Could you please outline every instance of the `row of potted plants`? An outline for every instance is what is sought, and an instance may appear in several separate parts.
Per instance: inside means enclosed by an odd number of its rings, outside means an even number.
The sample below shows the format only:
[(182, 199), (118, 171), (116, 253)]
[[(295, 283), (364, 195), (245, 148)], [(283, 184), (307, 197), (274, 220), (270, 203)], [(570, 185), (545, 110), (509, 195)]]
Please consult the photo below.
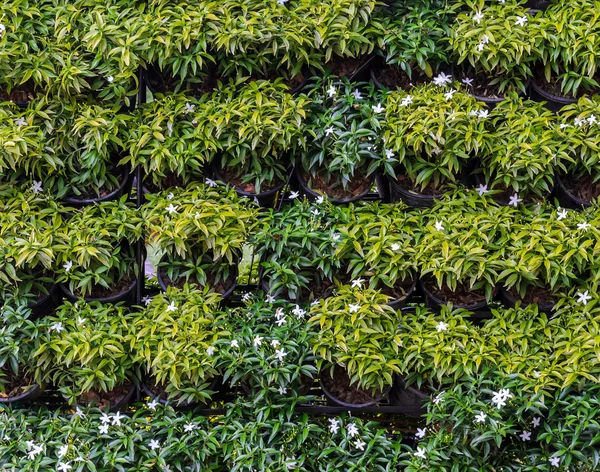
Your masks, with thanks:
[(491, 110), (460, 89), (461, 85), (445, 75), (437, 85), (426, 84), (407, 91), (379, 92), (370, 84), (330, 78), (312, 80), (303, 94), (293, 97), (282, 82), (261, 81), (221, 84), (216, 92), (198, 99), (179, 94), (165, 95), (141, 107), (132, 115), (89, 103), (40, 99), (23, 111), (8, 105), (1, 108), (6, 120), (0, 128), (0, 142), (5, 143), (0, 156), (0, 170), (11, 171), (3, 178), (15, 181), (30, 179), (76, 206), (89, 203), (88, 199), (114, 199), (129, 190), (131, 169), (140, 165), (145, 173), (144, 191), (151, 192), (207, 179), (230, 182), (241, 195), (258, 199), (263, 206), (273, 206), (286, 183), (291, 182), (295, 192), (302, 192), (315, 199), (322, 195), (339, 203), (360, 199), (372, 189), (375, 176), (380, 175), (376, 184), (384, 198), (390, 185), (392, 202), (400, 199), (414, 206), (428, 206), (452, 186), (473, 182), (484, 192), (498, 189), (498, 199), (506, 204), (549, 197), (554, 188), (563, 205), (575, 208), (588, 205), (600, 195), (600, 168), (596, 158), (600, 109), (598, 99), (583, 98), (554, 115), (540, 104), (512, 95)]

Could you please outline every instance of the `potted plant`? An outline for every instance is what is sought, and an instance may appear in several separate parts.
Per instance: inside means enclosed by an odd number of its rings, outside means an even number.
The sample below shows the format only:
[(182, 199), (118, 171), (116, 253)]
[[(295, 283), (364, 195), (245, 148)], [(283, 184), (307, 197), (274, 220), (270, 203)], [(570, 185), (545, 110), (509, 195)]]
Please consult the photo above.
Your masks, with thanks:
[(458, 78), (473, 96), (491, 106), (503, 100), (506, 93), (512, 91), (526, 94), (529, 78), (532, 74), (531, 66), (536, 58), (535, 49), (535, 40), (530, 23), (535, 23), (538, 18), (529, 14), (527, 8), (517, 2), (501, 3), (486, 5), (485, 0), (466, 0), (464, 4), (468, 11), (459, 14), (450, 29), (449, 42), (458, 65)]
[(71, 405), (76, 402), (80, 405), (91, 404), (101, 409), (115, 411), (125, 407), (135, 391), (133, 380), (134, 367), (132, 354), (128, 341), (132, 317), (122, 305), (104, 304), (97, 302), (87, 303), (81, 300), (74, 303), (67, 301), (57, 309), (54, 315), (46, 317), (38, 322), (39, 337), (35, 339), (34, 351), (32, 355), (32, 367), (37, 382), (41, 384), (51, 383), (63, 394)]
[(143, 380), (142, 389), (148, 395), (164, 403), (168, 400), (175, 400), (179, 405), (209, 400), (217, 385), (218, 373), (216, 362), (220, 340), (229, 338), (230, 334), (220, 324), (223, 314), (218, 311), (219, 295), (186, 284), (182, 289), (168, 287), (166, 294), (158, 294), (144, 309), (133, 316), (127, 341), (132, 350), (132, 360), (138, 367), (139, 375)]
[(86, 207), (72, 213), (59, 230), (65, 241), (58, 249), (59, 253), (57, 260), (59, 266), (55, 268), (57, 279), (67, 299), (74, 301), (82, 297), (89, 301), (113, 302), (124, 301), (133, 302), (139, 267), (136, 255), (136, 242), (142, 237), (143, 223), (140, 212), (123, 197), (117, 201), (110, 201)]
[[(441, 196), (450, 186), (459, 182), (467, 172), (471, 163), (488, 146), (489, 136), (486, 125), (487, 113), (483, 104), (478, 102), (471, 96), (449, 87), (428, 84), (412, 88), (410, 92), (400, 91), (392, 92), (387, 98), (385, 116), (382, 126), (383, 136), (387, 149), (393, 154), (399, 165), (395, 168), (390, 179), (392, 201), (403, 201), (412, 207), (425, 207), (433, 205), (434, 199)], [(438, 83), (443, 84), (452, 79), (448, 76), (438, 76)]]
[(184, 189), (175, 189), (171, 192), (166, 191), (148, 196), (148, 201), (142, 210), (148, 240), (162, 255), (158, 271), (159, 281), (164, 288), (170, 285), (180, 286), (184, 283), (191, 283), (219, 290), (225, 298), (232, 294), (237, 278), (237, 265), (242, 253), (243, 247), (252, 234), (257, 224), (257, 208), (253, 203), (242, 198), (232, 189), (221, 186), (216, 185), (191, 184)]
[(554, 139), (552, 125), (554, 117), (552, 113), (540, 104), (529, 100), (523, 100), (514, 94), (497, 105), (490, 115), (490, 129), (494, 129), (489, 148), (481, 156), (483, 179), (480, 185), (485, 184), (486, 189), (498, 191), (494, 196), (500, 203), (516, 206), (522, 201), (528, 203), (549, 195), (552, 190), (555, 170), (565, 169), (564, 156), (566, 145)]
[(241, 381), (243, 388), (254, 394), (253, 401), (264, 401), (264, 396), (274, 395), (278, 396), (297, 397), (306, 395), (313, 385), (316, 374), (315, 360), (310, 343), (312, 333), (308, 330), (304, 311), (300, 307), (286, 304), (273, 304), (262, 301), (257, 301), (244, 307), (231, 309), (227, 314), (223, 327), (229, 335), (217, 341), (215, 354), (217, 369), (223, 376), (223, 381), (233, 385)]
[(31, 401), (42, 393), (42, 388), (34, 382), (33, 377), (28, 370), (35, 338), (39, 335), (35, 323), (31, 321), (31, 309), (27, 307), (27, 301), (14, 299), (10, 304), (6, 304), (0, 308), (2, 323), (0, 331), (0, 404), (18, 403)]
[(597, 161), (598, 137), (596, 130), (597, 115), (600, 111), (599, 100), (595, 97), (583, 97), (575, 104), (565, 106), (559, 113), (559, 117), (553, 128), (554, 133), (553, 139), (565, 145), (564, 156), (564, 169), (556, 175), (556, 190), (562, 205), (568, 208), (575, 208), (588, 207), (600, 194), (600, 185), (598, 181), (600, 173), (600, 166)]
[(448, 55), (449, 49), (447, 39), (450, 32), (450, 25), (454, 18), (456, 6), (435, 0), (429, 0), (415, 5), (408, 5), (399, 11), (391, 9), (383, 11), (381, 21), (383, 30), (378, 35), (379, 42), (377, 52), (383, 59), (379, 64), (371, 64), (370, 71), (373, 82), (380, 88), (409, 90), (413, 87), (430, 81), (435, 72), (439, 71), (448, 61)]
[(339, 228), (350, 221), (347, 208), (338, 207), (324, 200), (321, 204), (297, 199), (292, 205), (285, 207), (280, 211), (271, 210), (262, 220), (262, 228), (257, 230), (251, 241), (255, 248), (256, 256), (261, 260), (261, 288), (270, 295), (304, 303), (326, 296), (331, 292), (334, 277), (342, 267), (342, 260), (337, 254), (338, 249), (342, 244), (342, 236)]
[(397, 327), (401, 316), (395, 310), (387, 305), (388, 297), (375, 290), (369, 289), (353, 288), (349, 285), (340, 287), (336, 294), (311, 306), (309, 325), (315, 332), (315, 336), (311, 338), (314, 353), (318, 356), (317, 367), (320, 372), (320, 384), (325, 394), (331, 401), (346, 407), (358, 408), (372, 405), (382, 400), (392, 385), (394, 375), (400, 372), (400, 360), (398, 356), (401, 351), (402, 340)]

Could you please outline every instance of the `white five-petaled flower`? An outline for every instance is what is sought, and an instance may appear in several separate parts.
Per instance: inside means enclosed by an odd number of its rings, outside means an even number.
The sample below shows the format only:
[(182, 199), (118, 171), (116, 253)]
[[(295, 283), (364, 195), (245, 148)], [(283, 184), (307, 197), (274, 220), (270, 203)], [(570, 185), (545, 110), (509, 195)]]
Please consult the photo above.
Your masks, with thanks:
[(110, 416), (108, 414), (104, 413), (103, 413), (100, 419), (101, 423), (106, 425), (110, 424), (111, 420)]
[(355, 442), (355, 447), (360, 450), (363, 451), (364, 451), (364, 446), (367, 444), (360, 439)]
[(325, 130), (325, 136), (329, 136), (334, 133), (334, 127), (330, 127)]
[(593, 124), (598, 123), (598, 121), (595, 115), (593, 114), (587, 118), (588, 125), (589, 124)]
[(527, 16), (521, 16), (516, 18), (518, 19), (515, 21), (515, 25), (520, 26), (525, 26), (525, 25), (528, 21), (528, 20)]
[(395, 155), (395, 154), (392, 150), (388, 149), (384, 151), (386, 152), (385, 153), (386, 157), (388, 160), (393, 158)]
[(297, 304), (293, 310), (292, 309), (292, 314), (298, 318), (299, 319), (300, 319), (305, 316), (306, 312), (304, 309), (303, 309), (298, 305)]
[(122, 413), (118, 412), (112, 417), (112, 425), (115, 426), (120, 426), (121, 424), (121, 419), (125, 416), (120, 414)]
[(283, 395), (287, 393), (287, 389), (285, 387), (281, 386), (282, 387), (279, 387), (278, 391), (280, 395)]
[(153, 439), (148, 443), (148, 447), (154, 451), (156, 449), (160, 448), (160, 444), (157, 440)]
[(42, 453), (43, 449), (40, 445), (33, 445), (32, 449), (28, 452), (28, 455), (29, 459), (33, 460), (35, 457), (41, 453)]
[(277, 348), (280, 346), (280, 341), (276, 339), (273, 339), (271, 342), (271, 346), (276, 349)]
[(360, 100), (362, 99), (362, 95), (360, 91), (357, 89), (355, 89), (353, 93), (355, 100)]
[(569, 125), (566, 123), (561, 123), (559, 126), (560, 129), (564, 129), (568, 127)]
[(482, 52), (485, 48), (485, 43), (481, 42), (479, 42), (477, 46), (477, 50), (478, 52)]
[(194, 424), (190, 423), (186, 423), (184, 426), (184, 430), (185, 432), (189, 432), (193, 431), (196, 427)]
[(347, 428), (347, 432), (350, 437), (353, 437), (359, 434), (359, 432), (355, 424), (351, 423), (349, 423), (346, 428)]
[(65, 472), (69, 471), (72, 467), (70, 464), (63, 462), (59, 462), (57, 466), (57, 471), (64, 472)]
[(487, 185), (481, 184), (476, 189), (479, 195), (481, 196), (488, 193), (489, 191)]
[(424, 459), (426, 458), (426, 453), (425, 455), (426, 450), (424, 448), (418, 447), (417, 450), (418, 451), (414, 453), (414, 456), (419, 458)]
[(275, 323), (280, 327), (283, 326), (286, 322), (285, 316), (284, 318), (277, 318)]
[(364, 281), (362, 278), (360, 278), (352, 281), (351, 284), (352, 288), (362, 288), (362, 283), (363, 285)]
[(391, 249), (394, 251), (398, 251), (400, 249), (400, 245), (398, 243), (394, 243), (393, 245), (392, 243)]
[(385, 109), (381, 104), (382, 103), (378, 103), (376, 106), (372, 106), (373, 111), (377, 114), (381, 113), (386, 110)]
[(283, 362), (285, 357), (287, 354), (284, 349), (277, 349), (275, 355), (276, 358), (281, 362)]
[(443, 72), (440, 73), (440, 74), (435, 77), (434, 76), (433, 82), (435, 85), (440, 86), (444, 86), (452, 81), (452, 77), (451, 75), (447, 75)]
[(81, 407), (76, 407), (76, 413), (75, 411), (74, 416), (76, 416), (80, 418), (85, 418), (85, 414), (83, 412), (80, 408)]
[(153, 299), (154, 298), (149, 296), (145, 296), (142, 298), (142, 302), (143, 302), (145, 306), (149, 305), (149, 304)]
[(589, 291), (587, 290), (584, 292), (578, 292), (577, 294), (578, 300), (577, 298), (577, 303), (582, 303), (584, 306), (588, 304), (586, 303), (593, 298), (589, 295)]
[(335, 86), (332, 85), (328, 88), (327, 93), (329, 96), (331, 98), (337, 95), (337, 90)]
[(66, 272), (69, 272), (71, 269), (73, 265), (73, 262), (71, 261), (67, 261), (63, 266), (63, 267)]
[(213, 356), (213, 355), (216, 350), (217, 349), (213, 346), (209, 346), (206, 350), (206, 351), (209, 356)]
[(470, 78), (463, 78), (461, 82), (464, 84), (468, 86), (472, 86), (473, 82), (474, 79)]
[(68, 445), (64, 445), (58, 448), (57, 457), (61, 458), (65, 456), (67, 454), (69, 446)]
[(483, 119), (487, 118), (489, 114), (489, 110), (485, 109), (486, 110), (479, 110), (478, 115), (477, 113), (478, 118)]
[(22, 117), (19, 118), (15, 120), (15, 125), (21, 127), (19, 126), (23, 126), (27, 125), (27, 124), (26, 120)]
[(519, 435), (523, 441), (529, 441), (531, 438), (531, 432), (525, 431), (524, 431)]
[(188, 102), (185, 105), (184, 109), (184, 113), (186, 114), (194, 112), (195, 106), (196, 105), (193, 105)]
[(409, 105), (413, 102), (413, 97), (410, 95), (408, 95), (402, 99), (400, 106), (401, 106), (405, 107)]
[(426, 428), (417, 428), (417, 432), (415, 433), (415, 437), (419, 439), (423, 439), (425, 437), (426, 433)]
[(585, 222), (583, 223), (581, 223), (577, 224), (577, 228), (584, 231), (587, 231), (591, 226), (589, 223)]
[(566, 218), (568, 213), (566, 209), (560, 209), (559, 207), (559, 211), (557, 213), (557, 220), (559, 220), (559, 221), (565, 218)]
[(114, 81), (114, 77), (112, 76), (108, 76), (107, 79), (108, 82), (111, 83)]
[(174, 301), (171, 301), (169, 305), (167, 306), (166, 311), (167, 313), (171, 312), (175, 312), (177, 311), (177, 307)]
[(449, 325), (446, 323), (442, 321), (440, 321), (436, 326), (437, 333), (438, 332), (447, 331)]
[(532, 422), (533, 428), (538, 428), (540, 426), (541, 422), (541, 418), (539, 417), (534, 417)]
[(498, 392), (495, 392), (491, 401), (496, 407), (496, 408), (500, 409), (505, 406), (506, 406), (507, 402), (508, 399), (514, 397), (510, 393), (509, 389), (502, 389)]
[(360, 308), (360, 304), (349, 304), (349, 311), (350, 313), (354, 313), (358, 312)]
[(489, 43), (489, 37), (486, 35), (485, 34), (481, 40), (482, 43), (487, 44)]
[(0, 25), (0, 38), (1, 36), (6, 30), (6, 29), (5, 25), (1, 24)]
[(273, 304), (276, 300), (274, 296), (270, 294), (268, 294), (265, 299), (265, 302), (269, 304)]
[(43, 192), (43, 188), (42, 183), (41, 181), (33, 181), (33, 185), (31, 188), (31, 189), (33, 192), (35, 194)]
[(99, 426), (99, 433), (102, 434), (107, 434), (108, 432), (109, 426), (108, 424), (104, 424), (104, 425)]
[(477, 11), (473, 17), (473, 19), (478, 25), (484, 17), (483, 13), (481, 11)]
[(323, 196), (320, 196), (316, 198), (315, 203), (319, 205), (323, 204), (325, 200)]
[(578, 117), (577, 116), (574, 120), (574, 124), (579, 127), (583, 126), (583, 125), (585, 122), (585, 120)]
[(230, 342), (230, 346), (234, 348), (239, 348), (239, 344), (237, 340), (233, 340)]
[(155, 411), (157, 406), (160, 404), (158, 400), (156, 399), (154, 399), (148, 403), (147, 406), (149, 409)]
[(444, 402), (443, 392), (436, 395), (437, 396), (433, 399), (433, 403), (437, 405), (438, 404)]
[(28, 451), (33, 449), (35, 446), (35, 445), (34, 441), (30, 440), (26, 441), (25, 443)]
[(514, 194), (509, 199), (509, 206), (513, 206), (516, 207), (519, 205), (517, 204), (523, 201), (523, 200), (518, 198), (518, 194), (516, 193)]
[(444, 231), (444, 227), (442, 222), (440, 221), (436, 221), (435, 225), (435, 229), (438, 231)]
[(289, 196), (290, 199), (294, 199), (299, 197), (299, 192), (297, 191), (292, 191)]
[(558, 468), (560, 464), (561, 459), (559, 458), (561, 457), (554, 456), (549, 459), (552, 466)]
[(289, 2), (287, 1), (289, 0), (277, 0), (278, 5), (285, 5), (285, 3)]
[(172, 200), (174, 197), (174, 193), (172, 192), (170, 192), (167, 197), (168, 200)]
[(455, 89), (452, 89), (450, 90), (444, 94), (444, 96), (447, 101), (452, 99), (453, 95), (457, 92), (456, 91)]
[(485, 422), (486, 418), (486, 414), (482, 412), (479, 412), (477, 416), (476, 414), (475, 420), (476, 421), (474, 422), (481, 423)]
[(340, 425), (340, 421), (337, 419), (333, 418), (329, 418), (329, 420), (328, 420), (330, 424), (329, 427), (329, 431), (333, 434), (337, 433), (339, 430)]
[(252, 296), (253, 295), (249, 292), (246, 292), (242, 297), (242, 301), (247, 302), (251, 300)]
[(170, 215), (177, 212), (177, 206), (175, 206), (171, 203), (166, 209)]
[(261, 346), (262, 344), (263, 337), (257, 335), (254, 339), (253, 342), (254, 346), (257, 347)]
[(62, 322), (57, 322), (50, 327), (50, 329), (59, 333), (64, 330), (64, 328), (62, 324)]
[(214, 188), (218, 186), (218, 184), (213, 180), (208, 178), (205, 180), (205, 184), (212, 188)]
[(317, 209), (314, 209), (309, 212), (315, 216), (318, 216), (320, 213), (321, 212)]

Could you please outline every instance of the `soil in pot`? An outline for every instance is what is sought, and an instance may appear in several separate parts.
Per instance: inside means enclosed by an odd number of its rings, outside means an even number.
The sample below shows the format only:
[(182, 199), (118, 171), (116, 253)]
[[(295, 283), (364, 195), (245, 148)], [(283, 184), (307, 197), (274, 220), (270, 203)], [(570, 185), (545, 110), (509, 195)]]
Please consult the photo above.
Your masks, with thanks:
[[(108, 288), (98, 285), (93, 286), (91, 293), (88, 293), (84, 298), (106, 298), (114, 296), (124, 292), (129, 288), (136, 278), (134, 275), (130, 275), (128, 274), (114, 284)], [(75, 295), (78, 297), (82, 297), (83, 295), (75, 290)]]
[(325, 64), (325, 67), (329, 69), (332, 74), (338, 77), (351, 77), (359, 72), (362, 67), (365, 63), (365, 57), (360, 57), (356, 58), (348, 57), (344, 58), (339, 56), (334, 56), (330, 61)]
[(115, 388), (108, 392), (97, 392), (91, 391), (83, 394), (77, 398), (77, 404), (84, 406), (93, 406), (105, 411), (109, 406), (114, 407), (123, 401), (130, 393), (133, 387), (132, 383), (128, 383), (116, 386)]
[(392, 288), (382, 283), (379, 284), (377, 288), (384, 294), (389, 297), (389, 303), (404, 300), (409, 296), (411, 292), (415, 285), (415, 281), (411, 280), (405, 280), (397, 282)]
[(15, 397), (21, 396), (36, 385), (34, 379), (26, 376), (15, 375), (11, 368), (2, 368), (0, 372), (2, 375), (2, 380), (4, 384), (2, 388), (4, 392), (0, 391), (0, 400), (5, 401)]
[(594, 182), (594, 176), (590, 175), (583, 175), (579, 177), (567, 176), (561, 176), (561, 180), (566, 190), (576, 197), (587, 202), (590, 202), (600, 196), (600, 181)]
[(185, 184), (183, 178), (174, 174), (169, 174), (161, 178), (160, 184), (155, 184), (152, 179), (148, 179), (144, 180), (143, 186), (146, 191), (150, 193), (158, 193), (166, 189), (171, 188), (183, 187)]
[(17, 104), (26, 104), (31, 101), (35, 99), (35, 95), (33, 87), (29, 87), (25, 84), (20, 86), (18, 90), (13, 90), (9, 93), (2, 89), (0, 89), (0, 102), (5, 101), (10, 101)]
[(410, 192), (420, 195), (436, 197), (440, 197), (445, 193), (440, 187), (436, 186), (434, 182), (430, 181), (423, 189), (420, 185), (416, 185), (407, 175), (401, 174), (397, 176), (397, 184), (401, 187)]
[[(536, 86), (545, 92), (555, 97), (573, 100), (576, 100), (585, 95), (592, 95), (598, 93), (599, 89), (587, 90), (580, 88), (576, 94), (564, 94), (561, 89), (561, 83), (563, 82), (552, 77), (550, 82), (546, 82), (544, 71), (539, 69), (535, 74), (533, 79)], [(595, 81), (600, 81), (600, 76), (594, 76)]]
[(552, 292), (547, 287), (528, 286), (524, 296), (522, 298), (515, 287), (507, 290), (512, 299), (521, 300), (522, 306), (532, 304), (536, 304), (539, 306), (550, 306), (555, 304), (556, 300)]
[[(218, 174), (222, 177), (224, 181), (229, 183), (238, 190), (247, 193), (256, 194), (256, 188), (253, 181), (249, 182), (243, 182), (245, 175), (239, 175), (239, 172), (235, 169), (219, 169)], [(269, 182), (263, 182), (260, 188), (260, 193), (265, 193), (279, 186), (285, 182), (280, 179), (276, 178)]]
[(491, 84), (493, 78), (484, 73), (475, 73), (471, 71), (466, 72), (461, 70), (458, 75), (461, 82), (461, 84), (463, 79), (471, 79), (472, 83), (468, 88), (473, 96), (484, 99), (503, 99), (505, 95), (504, 92), (500, 92), (499, 88), (499, 84)]
[(326, 195), (330, 198), (342, 200), (353, 198), (366, 192), (369, 191), (372, 186), (373, 178), (360, 175), (356, 176), (348, 182), (348, 187), (345, 189), (341, 186), (332, 187), (320, 174), (313, 176), (302, 170), (302, 177), (309, 188), (322, 194)]
[(169, 75), (168, 71), (161, 72), (159, 68), (154, 66), (150, 66), (147, 73), (146, 78), (148, 82), (149, 89), (154, 93), (163, 93), (176, 90), (183, 91), (189, 96), (196, 97), (200, 97), (204, 94), (212, 92), (216, 87), (221, 78), (217, 71), (217, 66), (210, 63), (204, 71), (204, 76), (196, 77), (197, 81), (192, 82), (187, 79), (182, 85), (179, 78), (175, 78)]
[(330, 371), (328, 368), (321, 371), (321, 381), (330, 394), (339, 400), (346, 403), (358, 405), (376, 401), (383, 396), (383, 392), (379, 391), (371, 392), (367, 391), (355, 386), (350, 385), (350, 379), (345, 369), (336, 365), (334, 369), (333, 379), (330, 375)]
[(467, 284), (458, 284), (455, 291), (450, 290), (446, 285), (439, 288), (437, 282), (430, 278), (425, 278), (422, 282), (426, 289), (436, 298), (446, 303), (451, 303), (455, 306), (472, 306), (484, 302), (486, 298), (484, 289), (471, 290)]
[(430, 82), (431, 80), (425, 73), (419, 70), (412, 70), (412, 78), (409, 78), (408, 74), (394, 65), (386, 65), (372, 70), (372, 77), (377, 86), (387, 88), (392, 90), (396, 89), (409, 90), (414, 87)]
[(117, 182), (116, 184), (112, 181), (100, 189), (84, 188), (78, 188), (78, 194), (71, 192), (63, 198), (69, 203), (86, 202), (96, 200), (102, 200), (112, 196), (119, 197), (122, 191), (126, 184), (129, 177), (127, 169), (114, 167), (107, 170), (112, 175), (116, 176)]
[[(217, 281), (216, 283), (217, 273), (207, 272), (206, 277), (206, 284), (215, 292), (221, 294), (225, 293), (236, 283), (237, 277), (236, 271), (230, 271), (229, 279)], [(181, 277), (174, 280), (168, 277), (168, 269), (164, 266), (159, 268), (160, 275), (166, 286), (172, 286), (182, 289), (186, 283), (191, 284), (195, 284), (201, 287), (205, 287), (198, 282), (195, 276), (192, 276), (188, 279)]]

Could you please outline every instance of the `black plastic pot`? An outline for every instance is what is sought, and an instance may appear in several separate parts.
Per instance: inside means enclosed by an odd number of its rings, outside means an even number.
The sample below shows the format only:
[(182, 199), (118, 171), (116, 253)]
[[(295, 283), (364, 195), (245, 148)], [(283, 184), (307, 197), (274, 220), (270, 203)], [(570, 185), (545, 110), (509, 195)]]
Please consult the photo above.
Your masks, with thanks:
[(389, 402), (393, 405), (406, 407), (411, 409), (411, 412), (406, 412), (407, 416), (415, 417), (419, 417), (425, 414), (427, 410), (425, 405), (429, 399), (429, 396), (414, 388), (406, 386), (404, 381), (401, 377), (397, 376), (394, 379), (394, 383), (388, 395)]
[(415, 192), (406, 188), (399, 184), (397, 180), (388, 176), (388, 180), (390, 187), (390, 201), (394, 203), (402, 201), (407, 205), (414, 208), (427, 208), (432, 207), (437, 199), (441, 198), (441, 196), (425, 195)]
[[(509, 291), (503, 287), (501, 287), (500, 292), (502, 301), (507, 307), (514, 308), (518, 300), (517, 298), (512, 295)], [(546, 313), (551, 313), (554, 307), (554, 304), (544, 304), (542, 305), (538, 305), (539, 312)], [(521, 303), (522, 308), (528, 305), (522, 302)]]
[[(302, 171), (298, 168), (295, 169), (295, 175), (299, 184), (300, 189), (306, 196), (309, 201), (313, 201), (318, 198), (323, 196), (312, 189), (308, 186), (302, 174)], [(338, 205), (345, 204), (360, 200), (370, 192), (374, 178), (371, 181), (371, 183), (366, 190), (355, 196), (349, 198), (343, 199), (331, 198), (327, 197), (328, 201), (334, 205)]]
[(319, 378), (319, 383), (322, 390), (325, 395), (332, 403), (348, 408), (363, 408), (372, 406), (382, 401), (387, 395), (391, 388), (391, 386), (389, 387), (372, 401), (370, 402), (359, 404), (353, 404), (344, 402), (340, 400), (327, 390), (321, 378)]
[[(95, 297), (84, 297), (85, 302), (115, 303), (124, 301), (130, 304), (134, 304), (135, 300), (137, 281), (137, 277), (134, 277), (128, 288), (120, 293), (107, 297), (93, 298)], [(61, 283), (60, 287), (66, 298), (71, 302), (75, 302), (81, 297), (78, 297), (70, 291), (67, 285)]]
[[(264, 277), (264, 269), (261, 264), (258, 271), (258, 277), (260, 281), (260, 288), (264, 291), (265, 295), (270, 293), (270, 289), (269, 280)], [(313, 301), (324, 299), (329, 297), (333, 292), (333, 285), (328, 289), (320, 296), (314, 299)], [(296, 303), (298, 301), (289, 299), (287, 300), (292, 303)], [(301, 302), (304, 303), (306, 302)]]
[(544, 90), (538, 86), (535, 79), (530, 81), (529, 88), (529, 98), (538, 102), (546, 102), (545, 107), (555, 112), (559, 111), (562, 107), (577, 102), (577, 99), (573, 98), (553, 95)]
[[(225, 300), (229, 299), (237, 286), (237, 282), (238, 272), (239, 268), (237, 264), (230, 266), (234, 269), (231, 272), (234, 278), (234, 281), (232, 285), (226, 292), (221, 295), (222, 299)], [(160, 265), (156, 269), (157, 279), (160, 286), (165, 293), (169, 285), (167, 283), (163, 278), (160, 269)], [(165, 254), (161, 259), (159, 264), (167, 262), (167, 257)]]
[(591, 202), (581, 199), (576, 196), (566, 188), (559, 175), (557, 174), (555, 175), (556, 191), (557, 197), (562, 207), (568, 208), (575, 209), (587, 208), (592, 206)]
[[(448, 302), (437, 297), (427, 288), (426, 284), (427, 283), (420, 279), (420, 286), (426, 298), (426, 305), (430, 308), (434, 310), (440, 310), (443, 305), (447, 305)], [(488, 307), (488, 303), (485, 299), (480, 302), (470, 305), (463, 305), (453, 304), (453, 308), (457, 309), (462, 308), (466, 309), (470, 311), (479, 311), (484, 310)]]
[(33, 384), (28, 390), (21, 394), (13, 397), (0, 397), (0, 404), (12, 404), (29, 403), (33, 401), (37, 398), (42, 394), (43, 390), (38, 384)]
[[(172, 404), (176, 404), (178, 408), (185, 409), (189, 409), (194, 408), (198, 406), (206, 406), (206, 402), (197, 401), (189, 402), (178, 405), (176, 400), (170, 400), (162, 398), (158, 396), (149, 388), (145, 382), (143, 382), (140, 387), (143, 393), (152, 399), (156, 399), (159, 403), (163, 405)], [(221, 376), (215, 376), (210, 384), (208, 389), (216, 392), (221, 383)]]
[(72, 196), (67, 196), (62, 199), (64, 202), (70, 206), (78, 208), (94, 204), (119, 199), (123, 194), (128, 193), (131, 185), (132, 179), (127, 168), (123, 167), (119, 168), (120, 182), (120, 186), (105, 196), (91, 199), (82, 199)]
[(60, 304), (60, 300), (62, 297), (62, 293), (58, 289), (58, 284), (54, 284), (50, 286), (47, 294), (44, 294), (37, 299), (30, 307), (32, 313), (31, 318), (34, 320), (41, 318), (49, 314)]
[(529, 0), (525, 3), (525, 7), (531, 9), (529, 10), (534, 10), (545, 11), (552, 3), (551, 1), (547, 0)]
[(402, 308), (411, 294), (415, 291), (417, 284), (417, 280), (416, 277), (411, 286), (404, 297), (400, 299), (393, 300), (388, 302), (387, 305), (391, 307), (395, 310), (398, 310)]
[[(110, 406), (105, 412), (107, 413), (112, 412), (112, 413), (116, 412), (120, 412), (125, 410), (131, 402), (137, 390), (136, 386), (132, 381), (131, 388), (127, 391), (126, 395), (121, 398), (116, 404)], [(81, 408), (85, 408), (85, 406), (78, 404)]]
[[(267, 208), (275, 208), (281, 196), (281, 191), (287, 182), (281, 182), (279, 185), (265, 192), (262, 192), (257, 194), (243, 191), (237, 188), (235, 188), (238, 195), (254, 200), (262, 207)], [(218, 169), (214, 169), (214, 178), (225, 183), (229, 183), (221, 174)], [(290, 169), (287, 173), (291, 173)]]

